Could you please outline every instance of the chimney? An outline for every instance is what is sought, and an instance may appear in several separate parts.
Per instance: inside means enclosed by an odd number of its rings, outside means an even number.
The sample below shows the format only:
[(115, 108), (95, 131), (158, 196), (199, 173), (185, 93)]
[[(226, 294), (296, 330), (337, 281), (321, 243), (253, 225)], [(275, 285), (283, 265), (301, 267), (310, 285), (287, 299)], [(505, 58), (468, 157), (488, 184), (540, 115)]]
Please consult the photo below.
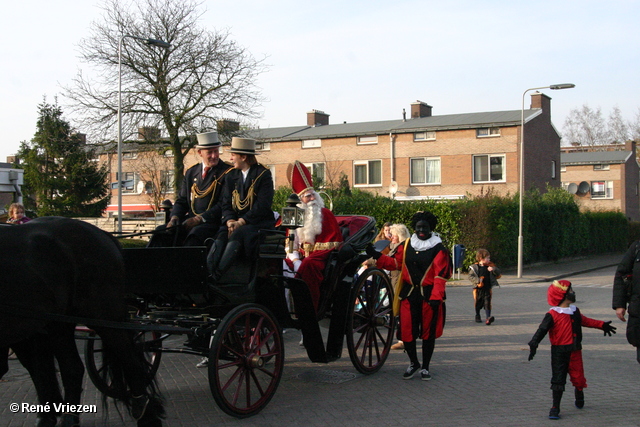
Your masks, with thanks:
[(531, 109), (542, 109), (543, 114), (550, 116), (551, 98), (543, 93), (537, 91), (531, 95)]
[(415, 118), (428, 117), (432, 116), (432, 106), (418, 100), (417, 102), (411, 103), (411, 118)]
[(406, 122), (406, 112), (404, 108), (403, 108), (402, 112), (403, 122)]
[(138, 127), (138, 140), (149, 141), (149, 142), (154, 141), (158, 141), (160, 138), (160, 131), (158, 127), (152, 126), (147, 126), (143, 127)]
[(635, 160), (636, 156), (636, 141), (634, 140), (629, 140), (625, 142), (625, 150), (627, 151), (631, 151)]
[(217, 132), (220, 134), (231, 134), (240, 131), (240, 122), (228, 119), (221, 119), (216, 122), (217, 126)]
[(320, 126), (329, 124), (329, 115), (319, 110), (312, 110), (307, 113), (307, 126)]

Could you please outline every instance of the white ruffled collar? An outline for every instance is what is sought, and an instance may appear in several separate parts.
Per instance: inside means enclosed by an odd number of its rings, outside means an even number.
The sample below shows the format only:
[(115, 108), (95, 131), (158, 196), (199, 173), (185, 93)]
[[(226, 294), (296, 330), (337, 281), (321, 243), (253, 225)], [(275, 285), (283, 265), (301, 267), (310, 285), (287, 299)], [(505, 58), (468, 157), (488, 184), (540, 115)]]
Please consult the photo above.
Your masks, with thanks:
[(570, 314), (568, 315), (574, 314), (576, 310), (576, 306), (575, 305), (571, 305), (568, 307), (560, 307), (556, 306), (549, 309), (557, 312), (561, 314)]
[(442, 241), (438, 233), (433, 232), (431, 237), (427, 240), (423, 240), (419, 239), (415, 233), (411, 237), (410, 243), (413, 249), (417, 251), (424, 251), (429, 249), (442, 242)]

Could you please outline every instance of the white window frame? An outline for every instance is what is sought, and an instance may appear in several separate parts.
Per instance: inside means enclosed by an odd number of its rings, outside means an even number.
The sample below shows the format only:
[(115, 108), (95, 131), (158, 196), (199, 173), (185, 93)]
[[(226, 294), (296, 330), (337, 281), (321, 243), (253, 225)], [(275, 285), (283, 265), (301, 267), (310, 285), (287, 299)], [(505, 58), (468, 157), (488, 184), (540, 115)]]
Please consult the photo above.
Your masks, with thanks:
[(415, 132), (414, 135), (414, 141), (431, 141), (436, 140), (436, 131), (424, 131), (422, 132)]
[(274, 188), (275, 191), (276, 187), (276, 165), (269, 165), (267, 166), (270, 171), (272, 175), (272, 180)]
[[(122, 195), (129, 194), (142, 194), (138, 190), (138, 183), (140, 182), (140, 178), (139, 173), (135, 172), (123, 172), (123, 177), (122, 181), (127, 181), (131, 177), (133, 182), (131, 186), (124, 186), (123, 184), (122, 191)], [(117, 177), (117, 172), (116, 175)]]
[[(353, 162), (353, 179), (354, 187), (382, 187), (382, 159), (375, 159), (373, 160), (362, 160)], [(370, 169), (372, 163), (376, 163), (380, 165), (380, 183), (371, 183), (369, 178), (370, 176)], [(367, 183), (360, 183), (356, 184), (356, 166), (362, 166), (366, 166), (366, 171)]]
[(173, 170), (162, 170), (161, 173), (160, 181), (165, 193), (174, 193), (174, 183), (175, 171)]
[(320, 139), (310, 139), (306, 140), (302, 140), (302, 147), (303, 149), (310, 148), (321, 148), (322, 143), (321, 145), (322, 140)]
[(270, 142), (256, 142), (256, 151), (270, 151)]
[(593, 170), (596, 171), (603, 170), (601, 171), (606, 171), (610, 170), (610, 165), (608, 164), (594, 164), (593, 166)]
[(122, 153), (122, 159), (125, 160), (133, 160), (138, 158), (138, 152), (131, 151), (127, 151)]
[[(441, 157), (414, 157), (410, 159), (410, 185), (414, 186), (423, 185), (441, 185)], [(414, 175), (413, 172), (414, 164), (414, 160), (423, 160), (425, 170), (423, 171), (425, 178), (425, 182), (417, 182), (413, 180)], [(437, 181), (431, 182), (427, 182), (427, 178), (428, 174), (426, 168), (428, 162), (437, 160), (438, 162)]]
[(317, 175), (318, 168), (321, 164), (322, 172), (322, 176), (318, 176), (321, 180), (322, 182), (326, 184), (326, 163), (324, 162), (314, 162), (310, 163), (304, 163), (304, 167), (305, 165), (309, 170), (313, 176), (315, 172)]
[[(472, 176), (474, 184), (485, 183), (495, 183), (506, 182), (506, 154), (484, 154), (480, 155), (472, 155)], [(488, 162), (487, 166), (488, 176), (488, 180), (476, 180), (476, 173), (475, 168), (476, 162), (476, 158), (480, 157), (486, 157)], [(502, 178), (498, 180), (491, 180), (491, 158), (502, 158)]]
[[(600, 180), (602, 181), (591, 181), (591, 189), (590, 191), (591, 195), (591, 199), (613, 199), (614, 195), (613, 194), (613, 181)], [(602, 190), (598, 189), (597, 194), (594, 194), (594, 188), (598, 187), (603, 186)]]
[[(485, 138), (498, 137), (501, 135), (500, 132), (500, 128), (498, 127), (486, 127), (484, 128), (480, 128), (476, 129), (476, 137), (479, 138)], [(486, 130), (486, 134), (484, 133)]]
[(378, 136), (376, 135), (364, 135), (362, 136), (358, 136), (357, 139), (357, 145), (362, 145), (377, 144), (378, 142)]

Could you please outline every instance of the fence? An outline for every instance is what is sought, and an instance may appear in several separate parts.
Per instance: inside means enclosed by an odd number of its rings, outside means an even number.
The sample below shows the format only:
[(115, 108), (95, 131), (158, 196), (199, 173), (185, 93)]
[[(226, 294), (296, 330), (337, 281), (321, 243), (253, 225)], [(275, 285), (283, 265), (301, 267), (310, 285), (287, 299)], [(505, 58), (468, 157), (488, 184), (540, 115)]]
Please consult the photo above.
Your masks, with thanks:
[[(126, 234), (130, 234), (153, 231), (157, 226), (163, 223), (154, 218), (123, 218), (122, 223), (122, 232)], [(112, 233), (116, 233), (118, 230), (118, 222), (117, 218), (101, 218), (75, 218), (77, 219), (92, 224), (105, 231)], [(148, 240), (150, 235), (135, 236), (134, 238), (139, 239)]]

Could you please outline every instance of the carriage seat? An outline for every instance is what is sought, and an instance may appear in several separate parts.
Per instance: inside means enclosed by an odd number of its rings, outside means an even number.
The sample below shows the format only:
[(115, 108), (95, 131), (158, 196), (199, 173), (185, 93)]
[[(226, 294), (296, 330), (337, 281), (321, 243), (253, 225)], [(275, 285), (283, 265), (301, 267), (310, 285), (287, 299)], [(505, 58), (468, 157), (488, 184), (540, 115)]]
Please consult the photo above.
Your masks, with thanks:
[(247, 257), (244, 253), (238, 256), (236, 262), (218, 281), (215, 285), (217, 286), (229, 288), (233, 287), (239, 290), (243, 290), (254, 281), (255, 277), (260, 273), (260, 269), (266, 264), (274, 263), (277, 259), (279, 266), (285, 257), (285, 245), (286, 237), (285, 233), (277, 230), (259, 230), (259, 242), (252, 256)]

